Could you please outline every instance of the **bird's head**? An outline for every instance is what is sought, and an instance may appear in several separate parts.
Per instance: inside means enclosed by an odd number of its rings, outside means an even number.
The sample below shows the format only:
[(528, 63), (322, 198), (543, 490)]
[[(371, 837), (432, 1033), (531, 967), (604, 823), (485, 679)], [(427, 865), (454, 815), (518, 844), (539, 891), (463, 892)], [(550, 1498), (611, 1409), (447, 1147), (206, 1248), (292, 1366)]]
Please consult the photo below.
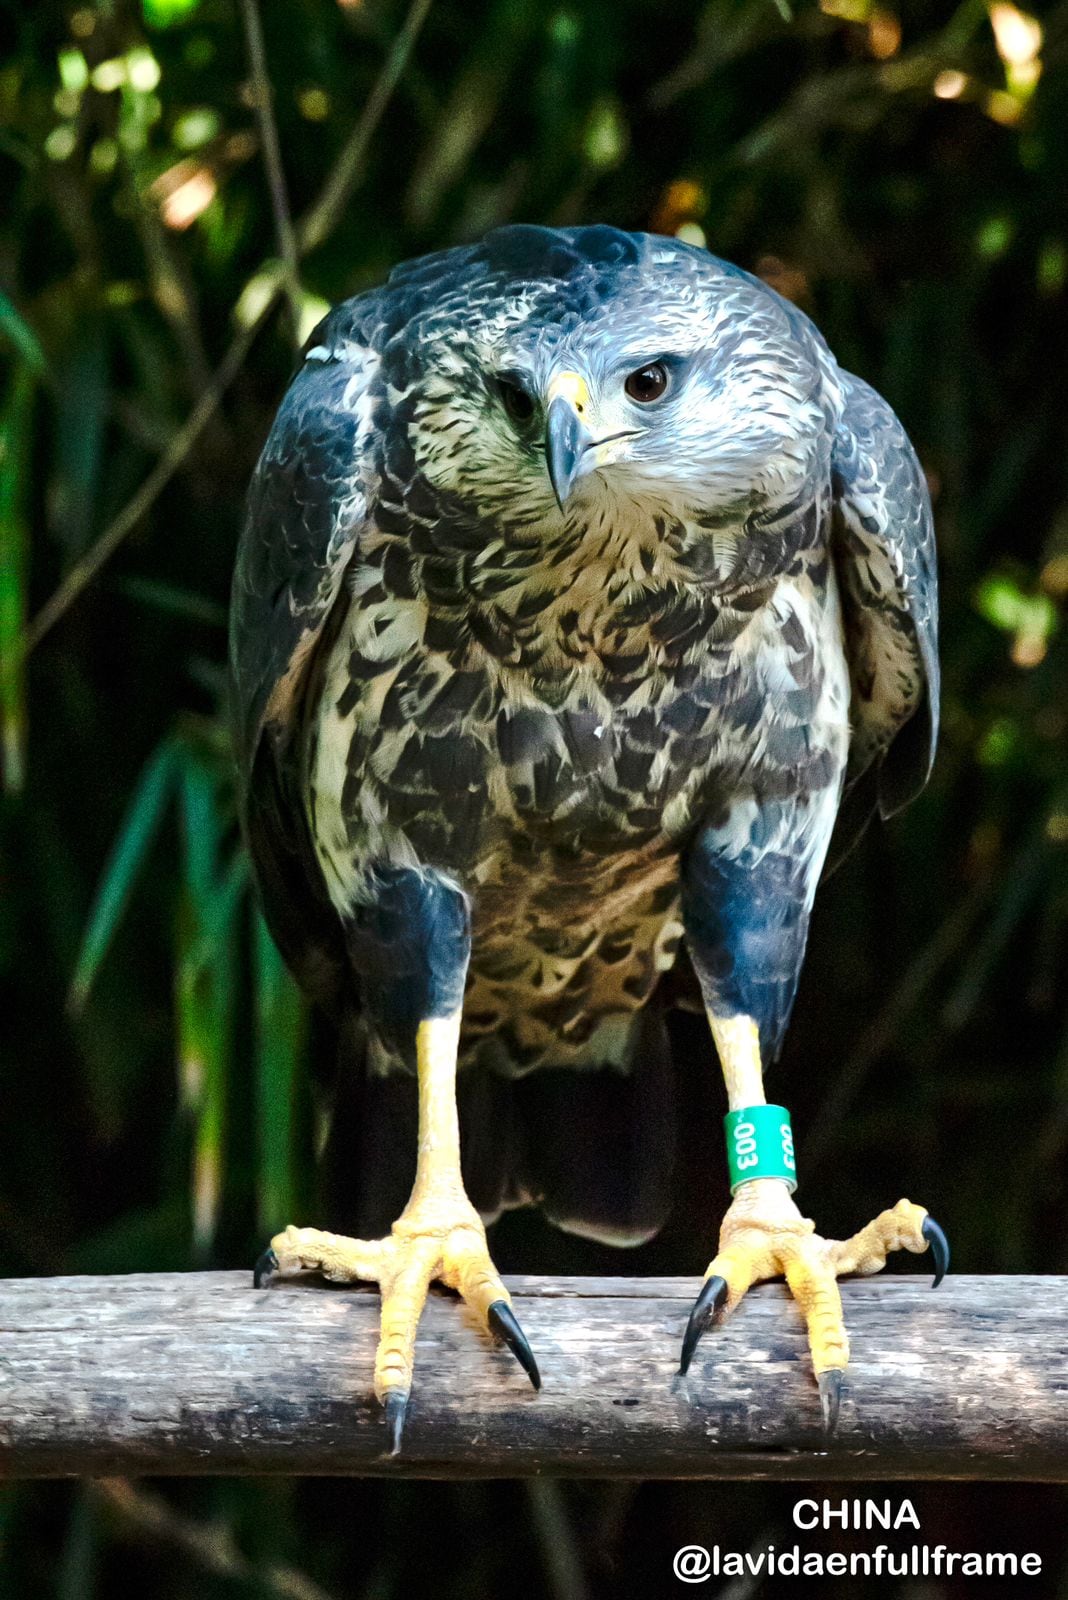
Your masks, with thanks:
[(428, 481), (478, 512), (526, 529), (595, 520), (606, 510), (632, 504), (645, 519), (708, 523), (790, 497), (829, 448), (828, 354), (811, 324), (765, 285), (703, 251), (668, 239), (595, 228), (559, 231), (517, 227), (499, 230), (468, 251), (446, 290), (439, 277), (433, 293), (419, 262), (393, 276), (401, 287), (411, 270), (423, 309), (405, 326), (405, 337), (417, 344), (421, 374), (408, 430), (418, 469)]

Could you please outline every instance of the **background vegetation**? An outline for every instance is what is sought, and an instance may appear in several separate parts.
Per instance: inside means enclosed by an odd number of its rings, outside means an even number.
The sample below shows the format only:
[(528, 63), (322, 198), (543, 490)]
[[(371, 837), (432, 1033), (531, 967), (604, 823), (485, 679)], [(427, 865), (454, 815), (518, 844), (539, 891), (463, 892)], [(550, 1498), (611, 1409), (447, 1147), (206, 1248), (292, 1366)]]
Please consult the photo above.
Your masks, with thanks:
[[(1064, 388), (1068, 267), (1068, 3), (1024, 14), (1006, 0), (673, 0), (346, 0), (196, 0), (9, 7), (0, 77), (0, 348), (0, 636), (2, 1075), (0, 1271), (8, 1275), (250, 1264), (265, 1235), (307, 1205), (316, 1113), (303, 1063), (326, 1046), (304, 1014), (258, 921), (235, 835), (222, 703), (226, 595), (243, 491), (304, 333), (327, 305), (378, 280), (396, 259), (468, 238), (503, 220), (602, 221), (683, 234), (758, 272), (814, 314), (840, 358), (890, 397), (919, 448), (935, 494), (944, 586), (945, 733), (932, 787), (907, 817), (876, 833), (821, 894), (804, 986), (780, 1081), (802, 1139), (803, 1198), (826, 1232), (846, 1232), (906, 1192), (944, 1221), (963, 1271), (1068, 1271), (1068, 1040), (1064, 980), (1068, 910), (1068, 498)], [(792, 1491), (753, 1485), (608, 1487), (209, 1482), (136, 1488), (41, 1486), (0, 1491), (3, 1594), (91, 1600), (125, 1591), (177, 1600), (252, 1597), (659, 1594), (676, 1545), (697, 1539), (747, 1545), (785, 1536)], [(943, 1486), (915, 1493), (926, 1533), (962, 1547), (1046, 1547), (1049, 1594), (1068, 1594), (1062, 1490)], [(628, 1271), (702, 1271), (723, 1203), (718, 1088), (695, 1071), (677, 1208), (665, 1237), (628, 1261)], [(531, 1270), (620, 1270), (615, 1258), (516, 1217), (498, 1231), (499, 1264)]]

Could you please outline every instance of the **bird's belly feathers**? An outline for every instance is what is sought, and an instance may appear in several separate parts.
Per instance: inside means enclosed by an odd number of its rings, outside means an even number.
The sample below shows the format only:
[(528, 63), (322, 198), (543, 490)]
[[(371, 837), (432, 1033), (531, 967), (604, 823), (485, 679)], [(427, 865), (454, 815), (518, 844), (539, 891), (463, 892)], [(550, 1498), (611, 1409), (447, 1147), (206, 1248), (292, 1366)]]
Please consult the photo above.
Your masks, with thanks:
[(490, 880), (480, 888), (472, 903), (472, 954), (464, 1012), (465, 1036), (471, 1053), (498, 1070), (519, 1074), (539, 1065), (629, 1065), (633, 1039), (632, 1020), (675, 959), (681, 937), (678, 852), (675, 842), (662, 838), (643, 847), (577, 856), (548, 847), (519, 855), (505, 846), (493, 860)]
[(566, 680), (543, 684), (469, 650), (461, 657), (424, 645), (425, 606), (415, 600), (370, 632), (357, 610), (326, 663), (308, 757), (307, 802), (312, 834), (331, 897), (342, 915), (364, 897), (375, 865), (431, 867), (454, 879), (469, 895), (472, 911), (472, 957), (465, 1011), (467, 1038), (484, 1040), (480, 1053), (499, 1051), (517, 1068), (580, 1057), (592, 1047), (601, 1060), (625, 1053), (626, 1021), (647, 999), (678, 948), (679, 852), (701, 821), (756, 787), (819, 789), (837, 783), (846, 757), (848, 686), (836, 595), (800, 581), (781, 585), (774, 600), (728, 643), (697, 650), (672, 673), (649, 673), (622, 702), (605, 676), (577, 668)]

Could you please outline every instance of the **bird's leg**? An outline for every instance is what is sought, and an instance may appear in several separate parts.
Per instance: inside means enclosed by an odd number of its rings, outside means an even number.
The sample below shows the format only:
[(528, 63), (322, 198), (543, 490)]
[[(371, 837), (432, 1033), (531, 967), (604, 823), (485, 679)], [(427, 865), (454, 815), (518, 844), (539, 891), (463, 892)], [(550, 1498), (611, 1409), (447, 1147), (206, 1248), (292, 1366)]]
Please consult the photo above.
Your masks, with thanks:
[(783, 1275), (804, 1316), (828, 1428), (833, 1428), (849, 1349), (837, 1284), (839, 1273), (880, 1271), (890, 1250), (933, 1251), (938, 1282), (949, 1260), (944, 1236), (923, 1209), (903, 1200), (848, 1241), (824, 1240), (791, 1198), (797, 1181), (787, 1111), (767, 1106), (762, 1077), (761, 1038), (774, 1047), (784, 1036), (802, 964), (811, 905), (838, 807), (838, 786), (834, 783), (776, 798), (741, 794), (696, 838), (684, 859), (682, 912), (687, 941), (724, 1073), (730, 1110), (726, 1119), (733, 1200), (722, 1223), (717, 1254), (709, 1266), (684, 1337), (681, 1366), (686, 1372), (703, 1329), (717, 1311), (734, 1308), (754, 1282)]
[[(733, 1309), (753, 1283), (783, 1275), (804, 1316), (828, 1432), (834, 1429), (849, 1346), (836, 1277), (847, 1273), (872, 1274), (883, 1268), (888, 1254), (901, 1248), (918, 1253), (930, 1248), (934, 1257), (937, 1285), (948, 1265), (948, 1247), (943, 1234), (924, 1209), (903, 1199), (846, 1241), (826, 1240), (816, 1234), (814, 1223), (802, 1216), (793, 1199), (790, 1176), (761, 1176), (733, 1183), (733, 1199), (720, 1229), (718, 1252), (708, 1267), (684, 1337), (680, 1371), (687, 1372), (699, 1338), (715, 1314)], [(722, 1065), (731, 1112), (749, 1112), (765, 1104), (757, 1023), (747, 1016), (722, 1017), (710, 1013), (710, 1023)], [(757, 1130), (765, 1119), (758, 1116), (735, 1124), (734, 1172), (745, 1171), (745, 1163), (793, 1169), (792, 1141), (761, 1151)], [(770, 1120), (779, 1133), (790, 1125), (784, 1115)]]
[(536, 1361), (512, 1311), (510, 1297), (489, 1257), (484, 1224), (465, 1193), (461, 1174), (459, 1128), (455, 1090), (460, 1014), (425, 1019), (418, 1027), (416, 1049), (419, 1094), (417, 1175), (408, 1202), (387, 1238), (361, 1241), (307, 1228), (290, 1227), (274, 1238), (256, 1270), (257, 1286), (273, 1275), (290, 1276), (312, 1270), (336, 1281), (374, 1280), (379, 1283), (382, 1297), (381, 1328), (374, 1373), (374, 1391), (386, 1410), (393, 1454), (398, 1453), (412, 1378), (415, 1335), (431, 1281), (436, 1280), (459, 1292), (483, 1322), (510, 1346), (536, 1389), (541, 1385)]

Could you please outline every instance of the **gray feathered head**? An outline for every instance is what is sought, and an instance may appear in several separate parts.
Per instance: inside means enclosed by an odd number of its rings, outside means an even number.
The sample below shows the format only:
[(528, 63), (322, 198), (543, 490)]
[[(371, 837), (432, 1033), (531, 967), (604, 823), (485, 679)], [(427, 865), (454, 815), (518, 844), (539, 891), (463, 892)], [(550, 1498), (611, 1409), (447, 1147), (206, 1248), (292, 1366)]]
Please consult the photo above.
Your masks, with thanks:
[(561, 231), (515, 225), (495, 231), (477, 246), (440, 253), (397, 268), (387, 287), (397, 324), (386, 341), (382, 369), (392, 397), (402, 404), (416, 469), (434, 489), (469, 503), (479, 514), (525, 525), (587, 519), (629, 500), (647, 515), (690, 521), (748, 512), (796, 496), (816, 471), (825, 476), (838, 397), (827, 349), (807, 319), (760, 281), (697, 248), (666, 238), (597, 227)]

